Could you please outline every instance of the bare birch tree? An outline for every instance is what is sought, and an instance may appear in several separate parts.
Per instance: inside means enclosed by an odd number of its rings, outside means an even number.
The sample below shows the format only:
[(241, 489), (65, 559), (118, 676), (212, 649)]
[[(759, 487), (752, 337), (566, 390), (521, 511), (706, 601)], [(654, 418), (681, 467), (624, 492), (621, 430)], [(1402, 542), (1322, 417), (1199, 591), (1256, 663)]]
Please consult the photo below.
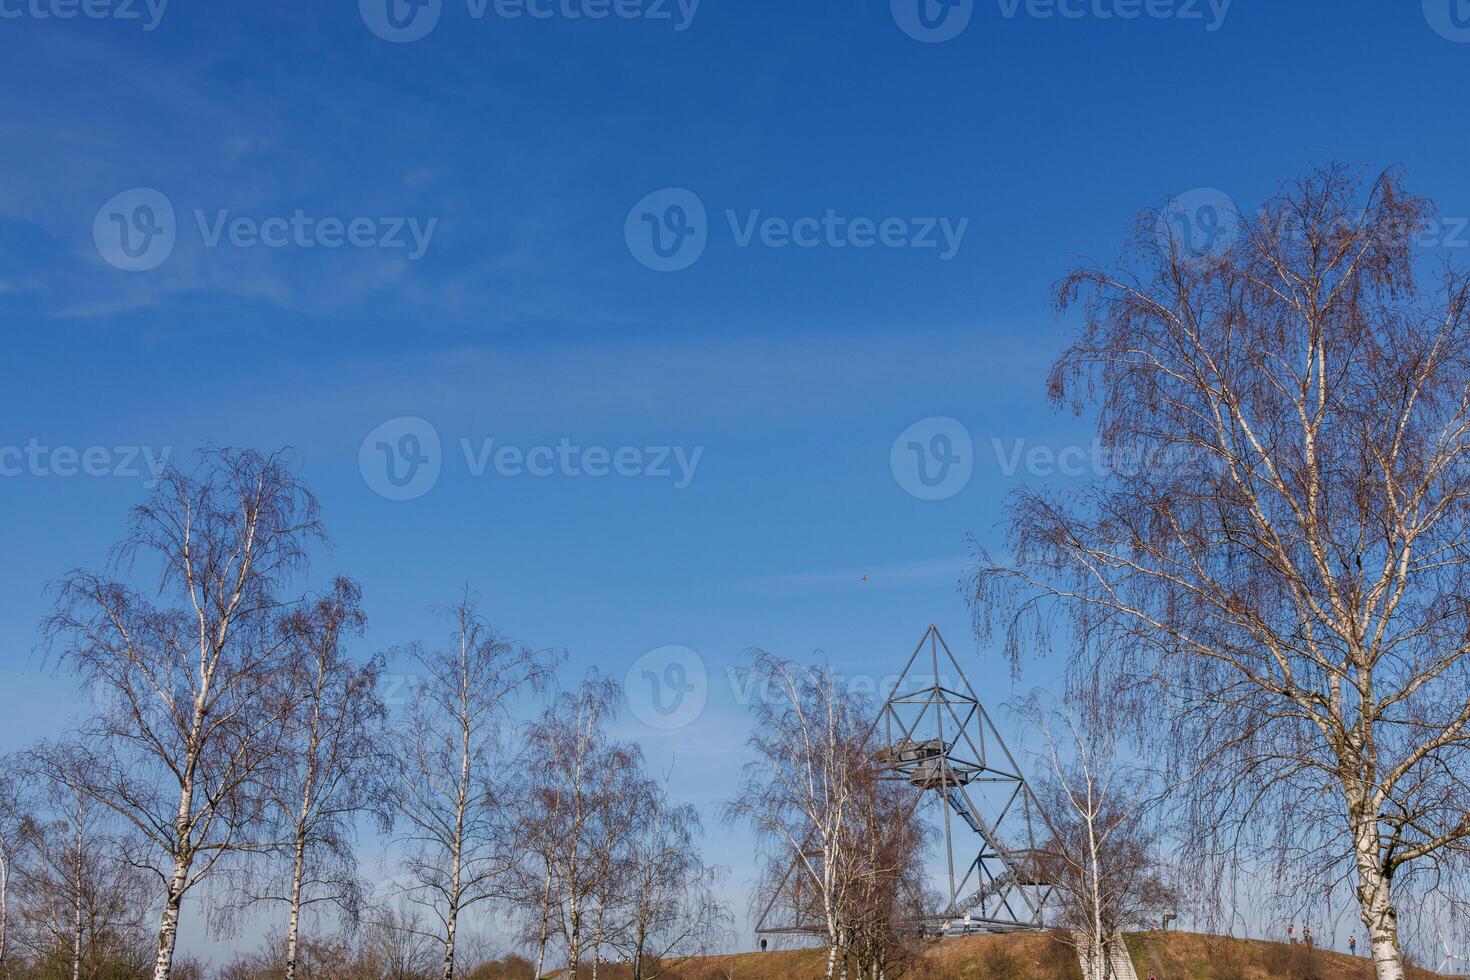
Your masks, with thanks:
[(935, 833), (918, 818), (918, 791), (906, 781), (891, 779), (881, 766), (871, 762), (860, 770), (855, 818), (850, 825), (849, 861), (843, 913), (848, 939), (846, 954), (856, 976), (865, 980), (897, 980), (918, 965), (924, 924), (939, 904), (928, 885), (925, 863)]
[(278, 762), (268, 793), (281, 847), (262, 874), (247, 875), (244, 900), (247, 905), (266, 903), (284, 906), (287, 919), (282, 970), (286, 980), (295, 980), (303, 914), (319, 906), (334, 906), (350, 926), (360, 917), (363, 893), (354, 852), (356, 819), (374, 815), (386, 831), (384, 735), (386, 710), (376, 693), (382, 664), (376, 659), (360, 664), (350, 659), (344, 646), (365, 628), (360, 587), (351, 580), (338, 578), (328, 593), (287, 614), (280, 627), (289, 653), (280, 681), (290, 708), (284, 717)]
[(1065, 613), (1084, 662), (1153, 680), (1132, 708), (1175, 776), (1194, 774), (1180, 805), (1193, 816), (1195, 855), (1248, 851), (1285, 883), (1306, 874), (1318, 889), (1342, 883), (1359, 905), (1379, 980), (1403, 979), (1398, 905), (1434, 888), (1464, 893), (1470, 862), (1470, 546), (1466, 522), (1470, 491), (1470, 336), (1465, 276), (1447, 270), (1426, 290), (1413, 236), (1433, 210), (1389, 171), (1365, 188), (1347, 169), (1333, 165), (1288, 186), (1257, 215), (1241, 216), (1238, 235), (1202, 257), (1148, 214), (1120, 270), (1083, 268), (1062, 281), (1059, 304), (1082, 303), (1082, 332), (1057, 359), (1048, 384), (1055, 403), (1097, 410), (1100, 443), (1115, 462), (1109, 473), (1071, 487), (1021, 489), (1007, 508), (1012, 558), (1000, 564), (981, 552), (975, 591), (978, 630), (1003, 623), (1013, 656), (1053, 635), (1052, 611)]
[(606, 747), (595, 771), (592, 788), (594, 816), (590, 830), (588, 871), (591, 881), (590, 896), (595, 904), (592, 938), (593, 959), (591, 980), (599, 980), (604, 949), (615, 942), (624, 925), (630, 897), (629, 881), (635, 871), (632, 850), (633, 837), (640, 817), (644, 814), (651, 791), (638, 745), (614, 743)]
[(89, 723), (83, 739), (85, 792), (131, 823), (155, 851), (162, 888), (154, 979), (169, 980), (183, 899), (228, 856), (259, 843), (251, 836), (264, 814), (262, 795), (284, 711), (273, 685), (283, 662), (282, 644), (274, 628), (282, 603), (281, 590), (306, 561), (308, 545), (322, 536), (315, 497), (295, 478), (282, 457), (248, 451), (210, 450), (192, 476), (173, 468), (163, 474), (150, 500), (133, 511), (130, 535), (113, 551), (117, 570), (134, 574), (142, 563), (157, 579), (144, 589), (82, 569), (65, 576), (46, 630), (59, 659), (103, 695), (107, 707)]
[(1032, 873), (1051, 887), (1052, 922), (1063, 929), (1065, 939), (1079, 951), (1088, 976), (1113, 980), (1113, 955), (1121, 948), (1121, 930), (1150, 926), (1164, 910), (1177, 906), (1177, 897), (1165, 880), (1148, 821), (1158, 800), (1158, 789), (1147, 772), (1121, 761), (1117, 726), (1103, 704), (1092, 704), (1079, 711), (1050, 708), (1040, 695), (1033, 695), (1022, 707), (1022, 715), (1043, 735), (1045, 772), (1035, 783), (1039, 815), (1049, 834), (1029, 860)]
[(12, 953), (10, 926), (12, 913), (10, 902), (15, 856), (21, 844), (21, 828), (25, 818), (22, 800), (27, 779), (17, 757), (10, 756), (0, 759), (0, 976), (9, 976)]
[(17, 863), (16, 880), (21, 897), (22, 938), (37, 969), (62, 971), (73, 980), (103, 977), (125, 969), (146, 934), (148, 882), (129, 861), (129, 848), (111, 832), (117, 819), (85, 792), (84, 755), (66, 744), (42, 744), (28, 753), (38, 798), (24, 835), (24, 859)]
[(637, 808), (639, 818), (631, 837), (629, 850), (628, 921), (621, 934), (620, 944), (633, 970), (633, 980), (658, 980), (690, 957), (705, 952), (722, 935), (729, 920), (729, 912), (715, 894), (716, 887), (723, 878), (723, 869), (705, 867), (699, 856), (696, 837), (701, 826), (696, 808), (671, 802), (666, 786), (651, 784)]
[(794, 914), (815, 914), (818, 925), (824, 932), (828, 951), (826, 977), (834, 977), (849, 941), (844, 915), (854, 858), (852, 830), (860, 808), (859, 792), (873, 763), (867, 743), (874, 713), (870, 706), (844, 689), (826, 666), (809, 667), (757, 651), (750, 669), (758, 688), (766, 693), (751, 706), (755, 729), (748, 742), (757, 758), (745, 768), (738, 796), (724, 807), (727, 821), (748, 823), (769, 853), (772, 899), (783, 893), (805, 895)]
[(406, 896), (438, 919), (437, 941), (442, 947), (442, 977), (454, 980), (456, 939), (463, 914), (505, 892), (515, 862), (512, 811), (503, 798), (513, 760), (508, 741), (510, 709), (520, 693), (539, 688), (550, 679), (554, 657), (508, 641), (477, 613), (474, 596), (467, 594), (447, 611), (454, 628), (449, 647), (437, 651), (416, 646), (408, 652), (421, 675), (396, 745), (396, 764), (401, 770), (391, 789), (397, 819), (403, 828), (398, 842), (408, 850), (405, 860)]
[(588, 916), (595, 908), (598, 861), (596, 854), (597, 824), (610, 800), (597, 791), (607, 778), (608, 767), (624, 764), (613, 756), (624, 750), (609, 743), (605, 725), (615, 711), (620, 694), (617, 684), (592, 671), (575, 692), (563, 692), (549, 705), (528, 732), (528, 764), (534, 767), (531, 800), (555, 820), (543, 839), (548, 865), (548, 881), (555, 900), (553, 920), (571, 970), (577, 970), (590, 939)]
[(511, 900), (520, 911), (524, 929), (522, 940), (534, 953), (535, 977), (539, 979), (544, 973), (548, 950), (553, 938), (553, 923), (559, 909), (555, 878), (557, 838), (564, 816), (562, 798), (557, 787), (547, 785), (541, 778), (538, 770), (529, 766), (509, 798), (515, 814), (514, 836), (521, 859), (514, 869), (511, 881)]

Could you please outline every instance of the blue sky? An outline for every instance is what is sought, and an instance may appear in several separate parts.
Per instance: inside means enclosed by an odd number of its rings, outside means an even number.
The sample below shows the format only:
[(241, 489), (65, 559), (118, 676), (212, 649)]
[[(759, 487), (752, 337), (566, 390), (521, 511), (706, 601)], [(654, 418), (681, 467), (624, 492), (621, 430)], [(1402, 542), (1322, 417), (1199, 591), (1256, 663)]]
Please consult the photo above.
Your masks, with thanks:
[[(162, 9), (91, 2), (105, 17), (60, 18), (69, 0), (0, 0), (0, 339), (9, 382), (0, 388), (0, 447), (37, 452), (0, 461), (0, 654), (8, 670), (6, 749), (57, 731), (87, 700), (41, 668), (34, 650), (46, 583), (76, 564), (96, 564), (145, 490), (143, 476), (63, 476), (41, 449), (107, 447), (148, 448), (182, 457), (204, 442), (297, 449), (336, 543), (315, 571), (360, 577), (372, 619), (369, 650), (438, 635), (427, 609), (471, 583), (505, 633), (570, 652), (569, 682), (593, 664), (620, 677), (646, 652), (674, 644), (695, 650), (709, 680), (708, 706), (691, 725), (669, 732), (626, 720), (655, 763), (673, 759), (685, 796), (708, 805), (730, 794), (746, 724), (724, 673), (753, 645), (795, 657), (821, 650), (848, 673), (889, 674), (933, 621), (968, 664), (981, 695), (999, 703), (1019, 689), (995, 654), (976, 647), (958, 582), (970, 533), (994, 545), (1005, 492), (1026, 475), (1005, 462), (1018, 449), (1086, 446), (1089, 427), (1046, 407), (1043, 374), (1069, 328), (1050, 313), (1050, 285), (1079, 259), (1113, 257), (1140, 211), (1176, 194), (1255, 207), (1281, 179), (1333, 157), (1373, 169), (1395, 163), (1451, 217), (1439, 240), (1454, 255), (1470, 246), (1454, 215), (1470, 215), (1470, 133), (1446, 107), (1470, 70), (1462, 0), (1249, 2), (1070, 0), (1066, 18), (1045, 3), (973, 0), (965, 30), (942, 44), (914, 39), (913, 11), (888, 0), (703, 0), (696, 7), (628, 1), (596, 21), (597, 0), (558, 0), (543, 19), (443, 0), (432, 32), (398, 44), (374, 34), (372, 1), (238, 4), (173, 0)], [(636, 449), (638, 476), (473, 471), (489, 446)], [(922, 454), (936, 434), (969, 436), (968, 477), (925, 500), (893, 444), (915, 422)], [(387, 500), (374, 454), (422, 431), (421, 418), (440, 440), (437, 481), (414, 500)], [(115, 222), (160, 218), (158, 195), (173, 210), (171, 251), (148, 271), (122, 270)], [(669, 206), (695, 203), (703, 252), (678, 271), (654, 271), (640, 227), (681, 228)], [(708, 853), (745, 881), (749, 842), (714, 825)], [(687, 481), (659, 475), (659, 446), (699, 455)], [(359, 226), (361, 244), (331, 246), (326, 218)], [(1029, 666), (1018, 687), (1047, 682), (1055, 666)], [(815, 235), (797, 247), (770, 217)]]

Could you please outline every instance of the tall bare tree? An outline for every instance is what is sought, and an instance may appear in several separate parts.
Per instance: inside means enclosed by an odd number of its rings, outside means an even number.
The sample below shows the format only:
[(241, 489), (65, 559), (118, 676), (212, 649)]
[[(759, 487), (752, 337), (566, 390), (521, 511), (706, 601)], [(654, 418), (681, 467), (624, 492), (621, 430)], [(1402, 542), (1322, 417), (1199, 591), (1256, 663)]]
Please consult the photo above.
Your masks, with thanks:
[(982, 551), (975, 586), (979, 630), (1004, 623), (1013, 655), (1049, 639), (1050, 611), (1064, 612), (1086, 662), (1153, 680), (1132, 708), (1154, 733), (1153, 745), (1185, 782), (1198, 854), (1244, 840), (1282, 878), (1309, 873), (1320, 886), (1347, 881), (1360, 908), (1379, 980), (1404, 978), (1397, 905), (1424, 888), (1463, 889), (1470, 872), (1470, 543), (1470, 328), (1465, 275), (1442, 270), (1427, 289), (1413, 238), (1433, 209), (1390, 171), (1365, 186), (1349, 170), (1333, 165), (1290, 185), (1207, 254), (1198, 254), (1149, 214), (1119, 270), (1083, 268), (1061, 282), (1060, 305), (1082, 304), (1082, 331), (1056, 361), (1048, 383), (1055, 403), (1097, 410), (1099, 439), (1116, 461), (1110, 473), (1074, 486), (1021, 489), (1008, 505), (1012, 560), (996, 563)]
[(346, 643), (366, 627), (358, 584), (339, 577), (326, 594), (288, 613), (281, 626), (289, 656), (279, 682), (290, 709), (285, 716), (277, 766), (268, 793), (282, 847), (263, 875), (248, 875), (245, 898), (248, 904), (269, 903), (284, 906), (287, 918), (282, 968), (286, 980), (296, 977), (302, 914), (318, 906), (334, 906), (350, 925), (360, 916), (363, 894), (354, 851), (356, 820), (365, 815), (375, 816), (386, 831), (386, 755), (383, 749), (386, 709), (376, 693), (383, 666), (378, 659), (357, 664), (347, 654)]
[(651, 792), (650, 782), (644, 769), (641, 751), (637, 744), (612, 744), (607, 746), (594, 772), (592, 789), (594, 814), (588, 838), (589, 848), (588, 874), (591, 880), (590, 897), (595, 905), (592, 933), (592, 980), (599, 978), (604, 950), (615, 941), (625, 923), (630, 897), (629, 881), (635, 870), (632, 849), (634, 835), (640, 818), (646, 810)]
[(25, 821), (23, 799), (27, 782), (25, 768), (18, 757), (8, 756), (0, 760), (0, 976), (9, 976), (12, 955), (12, 947), (10, 930), (11, 914), (10, 898), (15, 856), (21, 845), (21, 829)]
[(43, 743), (27, 753), (37, 792), (33, 814), (25, 826), (23, 857), (16, 867), (25, 945), (30, 949), (33, 965), (44, 971), (56, 970), (75, 980), (101, 978), (128, 969), (146, 937), (149, 886), (145, 877), (129, 862), (130, 848), (112, 832), (118, 819), (86, 793), (85, 757), (74, 745)]
[(725, 929), (730, 914), (714, 893), (723, 876), (722, 869), (705, 867), (699, 856), (697, 840), (700, 824), (698, 812), (693, 806), (676, 804), (669, 799), (666, 785), (650, 784), (635, 809), (639, 816), (629, 841), (628, 920), (620, 935), (619, 945), (633, 969), (633, 980), (657, 980), (689, 957), (706, 951)]
[(1066, 711), (1052, 706), (1036, 693), (1022, 705), (1022, 714), (1044, 738), (1044, 774), (1034, 782), (1039, 815), (1048, 833), (1028, 862), (1028, 870), (1051, 888), (1052, 921), (1078, 951), (1090, 977), (1109, 980), (1115, 977), (1113, 959), (1122, 946), (1121, 931), (1155, 924), (1163, 911), (1177, 906), (1177, 896), (1166, 881), (1149, 820), (1160, 794), (1150, 773), (1120, 758), (1119, 728), (1104, 697)]
[(528, 948), (534, 950), (534, 970), (537, 980), (543, 975), (549, 947), (553, 940), (553, 924), (559, 908), (555, 877), (557, 836), (565, 816), (563, 799), (558, 787), (547, 783), (536, 768), (528, 767), (509, 796), (514, 815), (514, 835), (521, 858), (514, 869), (511, 881), (511, 901), (521, 913), (523, 927), (522, 940)]
[(183, 899), (227, 856), (260, 843), (252, 835), (264, 812), (263, 793), (285, 709), (274, 688), (285, 654), (275, 627), (282, 603), (281, 591), (306, 562), (308, 545), (322, 536), (316, 501), (280, 456), (233, 450), (210, 450), (192, 475), (172, 468), (163, 474), (150, 500), (133, 511), (130, 534), (114, 550), (115, 567), (123, 573), (153, 574), (153, 584), (140, 587), (82, 569), (65, 576), (46, 631), (60, 660), (104, 696), (105, 708), (88, 724), (83, 741), (85, 792), (131, 823), (153, 849), (162, 886), (154, 979), (169, 980)]
[(443, 949), (442, 977), (454, 980), (456, 939), (463, 914), (505, 892), (515, 860), (512, 811), (503, 798), (515, 759), (509, 743), (509, 710), (520, 693), (538, 688), (549, 681), (556, 658), (506, 640), (477, 612), (474, 596), (467, 594), (447, 611), (454, 628), (449, 646), (439, 651), (416, 646), (408, 652), (421, 674), (396, 745), (396, 764), (400, 770), (391, 790), (405, 856), (406, 896), (437, 917), (440, 928), (434, 936)]
[(833, 978), (850, 940), (845, 913), (855, 856), (853, 830), (859, 817), (861, 795), (874, 761), (868, 743), (874, 712), (869, 704), (846, 689), (826, 666), (806, 666), (757, 651), (750, 669), (755, 683), (767, 693), (752, 704), (754, 731), (748, 742), (757, 757), (745, 768), (738, 796), (724, 807), (727, 821), (749, 823), (768, 852), (771, 876), (767, 901), (785, 901), (797, 895), (792, 914), (816, 918), (798, 926), (820, 926), (828, 947), (827, 978)]
[(592, 671), (575, 692), (562, 692), (543, 712), (527, 733), (528, 763), (534, 767), (530, 799), (555, 821), (544, 829), (543, 843), (548, 864), (548, 886), (553, 897), (553, 922), (567, 957), (568, 969), (577, 970), (589, 941), (596, 935), (587, 916), (595, 911), (599, 863), (597, 854), (598, 826), (612, 800), (599, 790), (612, 782), (611, 772), (628, 765), (625, 747), (610, 744), (605, 725), (614, 713), (621, 693), (616, 683)]
[(905, 782), (893, 779), (869, 751), (868, 764), (860, 770), (856, 817), (850, 826), (849, 860), (843, 913), (848, 939), (846, 954), (854, 975), (865, 980), (897, 980), (919, 964), (924, 924), (939, 904), (927, 884), (926, 860), (935, 833), (918, 818), (917, 790)]

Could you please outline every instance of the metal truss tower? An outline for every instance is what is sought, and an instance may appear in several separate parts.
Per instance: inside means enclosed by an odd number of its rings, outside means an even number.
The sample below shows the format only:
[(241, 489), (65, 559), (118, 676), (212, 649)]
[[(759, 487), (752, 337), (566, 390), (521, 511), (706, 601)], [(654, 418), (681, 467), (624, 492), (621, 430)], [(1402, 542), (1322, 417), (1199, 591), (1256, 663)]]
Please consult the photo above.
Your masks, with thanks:
[[(920, 789), (916, 807), (935, 801), (941, 807), (948, 891), (942, 909), (924, 925), (930, 933), (1023, 931), (1045, 928), (1046, 905), (1053, 889), (1037, 873), (1035, 825), (1040, 823), (1039, 810), (1024, 775), (937, 628), (931, 624), (916, 647), (868, 733), (887, 779), (904, 781)], [(757, 919), (758, 934), (797, 934), (822, 932), (815, 924), (787, 920), (779, 907), (778, 896), (804, 886), (794, 860)]]
[(1052, 889), (1036, 871), (1034, 820), (1039, 823), (1039, 810), (1024, 775), (937, 628), (931, 624), (910, 657), (878, 719), (879, 758), (893, 779), (906, 781), (941, 801), (948, 889), (947, 904), (940, 916), (947, 931), (1011, 931), (1043, 928), (1045, 907)]

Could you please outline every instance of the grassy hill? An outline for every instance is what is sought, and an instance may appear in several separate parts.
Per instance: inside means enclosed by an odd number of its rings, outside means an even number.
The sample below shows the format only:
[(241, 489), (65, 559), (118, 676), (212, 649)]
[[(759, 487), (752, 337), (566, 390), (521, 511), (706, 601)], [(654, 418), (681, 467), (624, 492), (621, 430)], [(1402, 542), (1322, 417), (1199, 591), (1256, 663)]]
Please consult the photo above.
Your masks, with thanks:
[[(1125, 939), (1141, 980), (1153, 969), (1161, 980), (1373, 980), (1373, 971), (1367, 958), (1279, 943), (1176, 932), (1131, 934)], [(1073, 951), (1043, 933), (1002, 936), (971, 936), (926, 942), (922, 966), (905, 980), (1082, 980)], [(825, 975), (825, 953), (809, 949), (711, 957), (686, 964), (678, 975), (685, 980), (814, 980)], [(1410, 980), (1437, 980), (1437, 974), (1410, 969)]]

